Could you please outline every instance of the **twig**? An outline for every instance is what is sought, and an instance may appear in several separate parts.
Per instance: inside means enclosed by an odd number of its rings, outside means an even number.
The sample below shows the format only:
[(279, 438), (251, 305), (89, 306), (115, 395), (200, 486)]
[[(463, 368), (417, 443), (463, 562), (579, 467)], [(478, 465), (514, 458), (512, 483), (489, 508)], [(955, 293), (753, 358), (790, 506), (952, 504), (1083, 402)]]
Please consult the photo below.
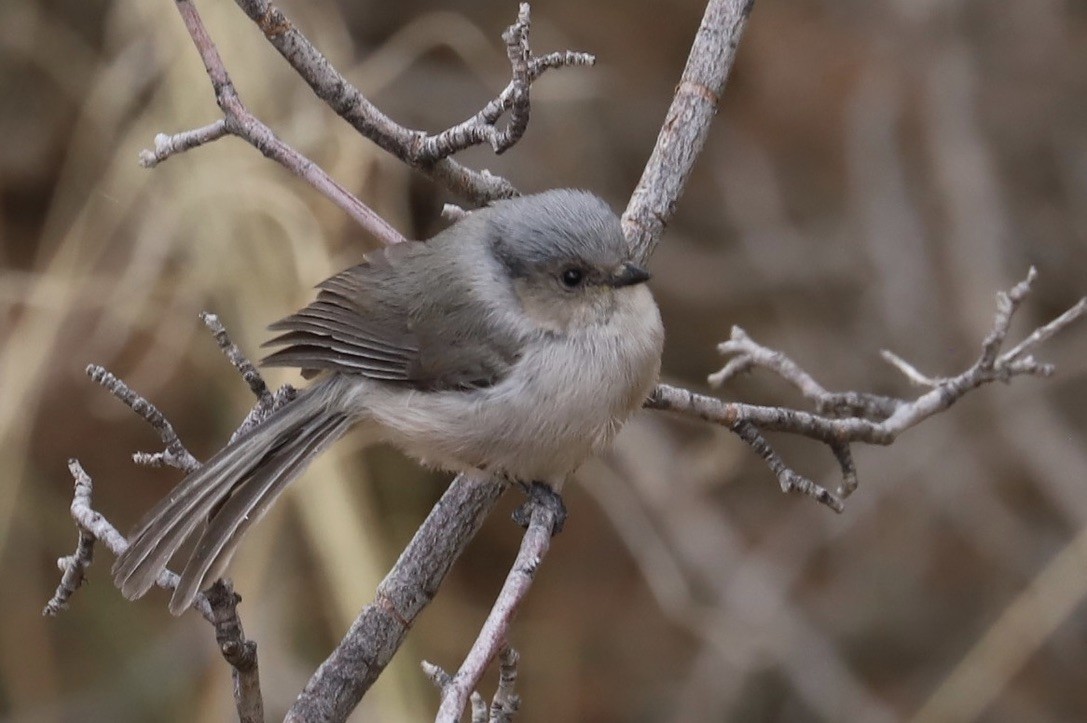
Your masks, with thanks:
[(447, 158), (424, 167), (413, 161), (412, 149), (423, 133), (402, 128), (377, 108), (341, 74), (330, 63), (280, 9), (263, 0), (234, 0), (238, 5), (258, 26), (271, 43), (318, 96), (360, 133), (402, 161), (417, 168), (445, 187), (477, 203), (482, 203), (499, 198), (516, 195), (516, 189), (506, 180), (486, 172), (477, 172)]
[(151, 466), (171, 466), (187, 472), (192, 472), (200, 467), (200, 463), (184, 446), (172, 426), (162, 413), (151, 403), (128, 387), (124, 382), (102, 367), (93, 364), (86, 367), (86, 373), (96, 382), (129, 407), (152, 426), (158, 432), (165, 446), (165, 451), (153, 454), (139, 452), (132, 455), (136, 464)]
[(786, 493), (799, 493), (808, 495), (839, 513), (845, 510), (841, 499), (831, 494), (824, 488), (789, 468), (752, 423), (747, 420), (740, 420), (729, 428), (754, 450), (764, 461), (777, 478), (782, 491)]
[[(232, 669), (235, 702), (240, 722), (255, 723), (264, 720), (262, 695), (260, 689), (256, 644), (245, 637), (236, 607), (240, 600), (229, 581), (219, 580), (208, 591), (197, 595), (193, 607), (214, 626), (221, 653)], [(63, 573), (56, 592), (43, 611), (47, 615), (55, 615), (66, 607), (71, 596), (83, 583), (92, 560), (95, 540), (101, 540), (117, 557), (124, 553), (129, 543), (108, 520), (91, 507), (93, 483), (76, 459), (69, 461), (69, 469), (75, 481), (71, 513), (79, 531), (76, 553), (57, 561)], [(91, 365), (86, 369), (92, 379), (104, 387), (158, 431), (166, 447), (165, 452), (152, 455), (141, 452), (133, 456), (138, 464), (170, 464), (191, 473), (201, 465), (183, 445), (170, 423), (158, 409), (115, 376), (100, 366)], [(247, 423), (256, 424), (293, 394), (293, 389), (286, 387), (272, 396), (253, 365), (240, 351), (214, 315), (205, 313), (201, 315), (217, 342), (258, 398), (258, 402), (247, 418)], [(155, 581), (158, 586), (171, 591), (177, 587), (180, 576), (165, 568)]]
[(490, 707), (489, 723), (509, 723), (520, 708), (520, 696), (515, 692), (518, 673), (519, 653), (513, 648), (507, 644), (499, 651), (499, 682)]
[(433, 598), (453, 563), (476, 533), (506, 488), (506, 481), (482, 475), (461, 474), (454, 480), (418, 530), (378, 588), (374, 601), (360, 613), (345, 636), (312, 677), (288, 713), (287, 721), (344, 720), (355, 707), (395, 654), (415, 619)]
[[(74, 480), (74, 492), (70, 510), (71, 516), (80, 532), (80, 547), (91, 546), (94, 541), (101, 541), (115, 556), (119, 556), (129, 546), (126, 538), (101, 514), (92, 508), (91, 503), (93, 484), (91, 477), (84, 471), (77, 459), (69, 459), (68, 464), (69, 470)], [(178, 575), (165, 569), (156, 580), (156, 585), (164, 589), (171, 590), (175, 588), (179, 579)], [(204, 595), (200, 593), (192, 606), (210, 622), (214, 622), (210, 605)], [(54, 609), (58, 612), (65, 607), (76, 585), (61, 598), (63, 605)], [(89, 564), (91, 554), (88, 550), (82, 558)], [(91, 542), (84, 543), (84, 535), (91, 537)], [(84, 564), (81, 575), (85, 574), (87, 568)], [(78, 548), (75, 557), (81, 555)], [(51, 607), (47, 604), (46, 614)], [(57, 599), (56, 595), (50, 604)], [(64, 575), (68, 576), (67, 568)]]
[(216, 314), (201, 312), (200, 317), (215, 338), (217, 345), (249, 387), (258, 401), (232, 435), (229, 441), (232, 442), (263, 422), (270, 414), (291, 401), (297, 396), (297, 391), (291, 384), (283, 385), (274, 394), (270, 392), (265, 381), (257, 368), (232, 340)]
[[(240, 720), (244, 723), (256, 723), (263, 720), (263, 705), (260, 695), (255, 643), (246, 639), (236, 612), (237, 597), (228, 583), (221, 581), (206, 594), (199, 593), (192, 606), (214, 626), (223, 657), (231, 665), (235, 683), (234, 696)], [(71, 596), (82, 583), (92, 559), (94, 541), (101, 541), (116, 556), (120, 556), (128, 546), (128, 540), (102, 515), (91, 507), (93, 481), (76, 459), (70, 459), (68, 465), (74, 480), (74, 492), (70, 511), (79, 531), (80, 537), (75, 555), (61, 560), (64, 575), (56, 593), (43, 610), (44, 615), (55, 615), (66, 607)], [(179, 575), (165, 568), (156, 579), (156, 586), (172, 591), (179, 583)]]
[[(795, 386), (816, 408), (816, 414), (799, 410), (728, 402), (666, 385), (659, 385), (646, 403), (646, 407), (678, 412), (727, 426), (747, 442), (763, 457), (786, 491), (803, 491), (840, 512), (841, 499), (851, 493), (857, 486), (856, 471), (849, 448), (849, 443), (890, 444), (904, 431), (946, 409), (970, 391), (993, 381), (1005, 381), (1020, 375), (1050, 376), (1055, 367), (1035, 361), (1024, 353), (1087, 314), (1087, 298), (1082, 299), (1057, 318), (1032, 332), (1025, 341), (1001, 355), (1015, 311), (1031, 290), (1037, 272), (1032, 268), (1025, 279), (1008, 292), (998, 295), (998, 306), (992, 331), (985, 338), (979, 358), (970, 368), (954, 377), (931, 380), (891, 353), (883, 354), (912, 381), (929, 389), (912, 401), (853, 392), (844, 394), (829, 392), (783, 353), (758, 345), (740, 328), (734, 326), (731, 339), (718, 347), (722, 353), (734, 355), (722, 370), (709, 377), (712, 383), (732, 378), (735, 369), (767, 368)], [(786, 432), (814, 439), (830, 446), (842, 471), (842, 484), (834, 496), (789, 469), (760, 434), (764, 432)]]
[(754, 0), (709, 0), (685, 67), (651, 155), (622, 217), (623, 230), (641, 260), (648, 260), (672, 216), (688, 180), (695, 161), (701, 152), (718, 105)]
[(193, 148), (218, 140), (229, 133), (225, 121), (221, 119), (206, 126), (199, 128), (170, 135), (160, 133), (155, 136), (154, 141), (155, 145), (153, 150), (142, 150), (139, 155), (140, 164), (146, 168), (153, 168), (173, 155), (184, 152)]
[(849, 445), (844, 443), (830, 445), (831, 450), (839, 464), (842, 474), (842, 484), (836, 489), (836, 494), (843, 499), (849, 496), (857, 489), (859, 482), (856, 468)]
[[(401, 126), (379, 110), (325, 58), (279, 8), (263, 0), (235, 0), (238, 5), (260, 28), (271, 43), (318, 96), (360, 133), (405, 163), (420, 170), (451, 191), (480, 204), (517, 194), (517, 190), (507, 180), (486, 171), (477, 172), (447, 157), (460, 150), (487, 142), (500, 153), (519, 139), (528, 118), (528, 86), (545, 71), (563, 66), (592, 64), (592, 56), (582, 53), (553, 53), (541, 58), (532, 58), (528, 49), (528, 5), (523, 6), (518, 20), (507, 33), (507, 46), (515, 77), (502, 93), (471, 119), (433, 136)], [(506, 110), (514, 110), (508, 131), (498, 131), (493, 126)]]
[(884, 349), (880, 351), (881, 357), (905, 376), (910, 383), (916, 386), (927, 388), (932, 388), (938, 384), (939, 380), (930, 377), (922, 373), (913, 365), (889, 350)]
[(242, 598), (234, 592), (232, 583), (228, 580), (220, 579), (213, 584), (206, 594), (211, 607), (217, 642), (224, 659), (231, 665), (235, 703), (241, 723), (264, 723), (263, 700), (260, 687), (256, 642), (246, 638), (237, 611), (237, 604)]
[(471, 719), (472, 723), (488, 723), (488, 710), (486, 702), (478, 691), (474, 691), (470, 697), (470, 701)]
[(1004, 355), (1004, 359), (1011, 361), (1017, 361), (1028, 351), (1054, 335), (1082, 316), (1087, 315), (1087, 297), (1079, 300), (1075, 305), (1047, 324), (1035, 330), (1018, 345)]
[(897, 409), (898, 401), (891, 398), (854, 392), (834, 393), (828, 391), (789, 357), (782, 352), (770, 349), (754, 342), (740, 326), (733, 326), (729, 340), (718, 345), (718, 353), (731, 357), (723, 368), (707, 377), (711, 386), (718, 387), (739, 375), (760, 367), (771, 370), (791, 384), (807, 399), (812, 402), (818, 412), (836, 417), (848, 417), (857, 416), (877, 421), (885, 419)]
[[(546, 70), (572, 65), (587, 66), (595, 64), (595, 58), (592, 54), (575, 52), (553, 53), (541, 58), (532, 55), (529, 44), (530, 12), (528, 3), (521, 3), (517, 21), (507, 29), (503, 35), (512, 69), (513, 78), (504, 90), (473, 117), (438, 134), (426, 137), (419, 143), (418, 158), (422, 163), (430, 163), (475, 145), (489, 143), (498, 155), (514, 145), (522, 136), (528, 125), (530, 109), (530, 86)], [(510, 122), (505, 130), (496, 129), (495, 124), (505, 111), (510, 111)]]
[(76, 549), (72, 555), (59, 558), (57, 564), (62, 573), (61, 580), (53, 596), (47, 603), (43, 610), (45, 616), (54, 617), (67, 608), (69, 599), (86, 581), (86, 573), (93, 561), (93, 549), (96, 538), (80, 527), (78, 537)]
[(230, 338), (225, 328), (217, 315), (209, 312), (201, 312), (200, 318), (212, 333), (220, 349), (228, 359), (256, 397), (261, 406), (270, 407), (274, 404), (274, 399), (261, 375), (254, 364), (241, 351)]
[(435, 723), (452, 723), (458, 720), (487, 667), (502, 648), (507, 646), (508, 632), (514, 613), (526, 595), (549, 548), (552, 535), (561, 527), (565, 514), (560, 497), (547, 486), (537, 483), (532, 486), (529, 500), (524, 509), (530, 519), (517, 556), (502, 588), (476, 640), (460, 668), (442, 688), (440, 705)]
[(191, 0), (175, 0), (175, 4), (203, 62), (224, 117), (221, 122), (172, 136), (156, 135), (156, 150), (141, 152), (141, 163), (152, 165), (171, 154), (184, 151), (228, 134), (238, 136), (307, 182), (323, 195), (328, 198), (383, 244), (393, 244), (403, 240), (403, 236), (377, 214), (332, 178), (321, 168), (275, 136), (271, 129), (251, 114), (242, 102), (227, 72), (217, 49)]
[[(504, 641), (498, 653), (499, 667), (499, 682), (489, 707), (478, 691), (473, 691), (469, 697), (472, 723), (510, 723), (520, 707), (521, 700), (515, 689), (518, 673), (519, 653)], [(443, 692), (450, 686), (454, 685), (454, 678), (440, 667), (427, 661), (422, 661), (421, 666), (425, 675)]]

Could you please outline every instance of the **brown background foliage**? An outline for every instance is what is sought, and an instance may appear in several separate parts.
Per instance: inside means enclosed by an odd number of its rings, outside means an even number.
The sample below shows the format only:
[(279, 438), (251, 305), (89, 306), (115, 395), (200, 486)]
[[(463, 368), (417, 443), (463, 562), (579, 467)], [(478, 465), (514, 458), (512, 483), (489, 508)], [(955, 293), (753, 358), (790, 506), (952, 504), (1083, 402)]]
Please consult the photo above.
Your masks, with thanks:
[[(840, 517), (806, 499), (781, 496), (762, 464), (728, 433), (643, 413), (606, 459), (589, 464), (566, 496), (571, 516), (516, 623), (526, 721), (915, 720), (976, 705), (985, 721), (1073, 721), (1087, 719), (1085, 584), (1087, 551), (1087, 336), (1080, 326), (1045, 347), (1060, 376), (981, 391), (886, 449), (858, 450), (862, 486)], [(246, 393), (195, 318), (200, 309), (217, 311), (242, 346), (255, 354), (265, 325), (307, 300), (314, 282), (361, 257), (367, 242), (337, 210), (241, 142), (225, 140), (145, 172), (134, 160), (155, 135), (203, 124), (218, 116), (199, 62), (169, 0), (5, 0), (0, 6), (0, 714), (11, 720), (229, 720), (229, 675), (202, 620), (169, 618), (162, 593), (130, 605), (108, 583), (105, 551), (71, 609), (56, 621), (39, 615), (57, 580), (53, 561), (74, 544), (65, 459), (76, 455), (96, 481), (96, 505), (125, 530), (179, 478), (175, 472), (133, 468), (130, 452), (156, 448), (154, 434), (82, 375), (87, 362), (103, 363), (161, 406), (199, 457), (218, 448), (247, 408)], [(696, 388), (719, 365), (713, 347), (738, 323), (761, 342), (784, 349), (830, 388), (909, 393), (876, 351), (891, 347), (930, 374), (953, 373), (972, 360), (991, 320), (994, 293), (1039, 267), (1038, 291), (1024, 307), (1019, 329), (1047, 320), (1087, 289), (1087, 6), (1077, 1), (763, 0), (756, 6), (710, 142), (652, 268), (668, 331), (665, 377)], [(258, 641), (269, 714), (280, 714), (371, 592), (447, 481), (355, 435), (324, 458), (249, 538), (233, 567), (248, 631)], [(550, 74), (537, 83), (528, 136), (503, 157), (472, 150), (461, 160), (505, 174), (525, 192), (561, 185), (592, 188), (621, 208), (650, 150), (702, 9), (697, 0), (554, 1), (534, 7), (533, 47), (596, 52), (598, 67)], [(319, 1), (284, 6), (322, 50), (381, 107), (405, 125), (436, 130), (468, 116), (507, 81), (500, 32), (515, 16), (512, 3)], [(444, 194), (352, 133), (316, 100), (229, 1), (200, 2), (245, 101), (270, 125), (411, 236), (433, 234)], [(432, 715), (437, 697), (417, 669), (422, 657), (455, 668), (482, 621), (519, 540), (512, 493), (472, 545), (356, 718), (399, 722)], [(819, 446), (781, 440), (782, 450), (814, 479), (833, 484), (835, 463)], [(749, 401), (797, 403), (773, 378), (745, 378), (723, 393)], [(982, 666), (1006, 672), (990, 680), (954, 674)]]

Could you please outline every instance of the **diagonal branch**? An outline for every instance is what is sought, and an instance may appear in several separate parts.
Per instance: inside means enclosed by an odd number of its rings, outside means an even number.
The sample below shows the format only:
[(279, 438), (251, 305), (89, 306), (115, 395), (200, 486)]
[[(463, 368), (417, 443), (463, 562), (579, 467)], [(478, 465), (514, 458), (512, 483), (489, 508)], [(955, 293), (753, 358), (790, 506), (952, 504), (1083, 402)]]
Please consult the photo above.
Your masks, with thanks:
[(200, 463), (185, 447), (171, 424), (157, 407), (131, 389), (127, 384), (101, 366), (92, 364), (86, 367), (86, 372), (90, 377), (152, 426), (159, 434), (165, 446), (165, 450), (159, 453), (151, 454), (140, 452), (133, 454), (134, 461), (138, 464), (156, 467), (169, 466), (188, 472), (194, 471), (200, 467)]
[[(560, 496), (546, 485), (535, 483), (530, 487), (530, 498), (514, 517), (521, 522), (527, 518), (527, 528), (518, 553), (504, 584), (476, 640), (458, 671), (452, 676), (440, 675), (441, 702), (435, 723), (454, 723), (458, 721), (491, 661), (505, 649), (509, 650), (508, 637), (513, 615), (526, 596), (535, 578), (536, 573), (549, 549), (551, 537), (561, 529), (565, 521), (566, 512)], [(423, 668), (430, 671), (434, 680), (436, 667), (426, 663)]]
[(279, 8), (263, 0), (234, 0), (238, 5), (258, 26), (272, 44), (319, 97), (363, 135), (394, 156), (426, 173), (434, 180), (453, 191), (478, 203), (516, 194), (516, 189), (506, 180), (488, 173), (475, 171), (447, 158), (426, 166), (414, 160), (411, 150), (424, 134), (404, 128), (383, 113), (346, 79), (286, 16)]
[(506, 488), (505, 482), (482, 475), (461, 474), (457, 476), (427, 517), (378, 588), (374, 601), (363, 609), (337, 647), (319, 667), (289, 711), (286, 721), (345, 720), (397, 652), (413, 622), (433, 598), (454, 562), (474, 536)]
[(203, 62), (214, 91), (216, 100), (224, 115), (222, 122), (171, 136), (156, 136), (156, 150), (141, 152), (141, 162), (148, 166), (163, 161), (173, 153), (180, 152), (217, 139), (226, 134), (235, 135), (249, 143), (266, 156), (293, 172), (334, 203), (383, 244), (392, 244), (403, 240), (403, 236), (376, 213), (343, 187), (322, 169), (276, 136), (271, 129), (256, 118), (243, 104), (224, 65), (217, 49), (191, 0), (175, 0), (175, 4)]
[(674, 213), (694, 165), (704, 145), (749, 15), (755, 0), (709, 0), (685, 67), (651, 155), (622, 217), (623, 231), (632, 244), (638, 258), (648, 260)]
[[(499, 682), (489, 707), (479, 691), (473, 691), (470, 696), (471, 716), (472, 723), (510, 723), (520, 707), (520, 698), (515, 689), (518, 672), (519, 655), (515, 649), (503, 642), (497, 654), (499, 662)], [(437, 665), (424, 661), (420, 664), (424, 672), (444, 695), (457, 684), (453, 677)]]
[[(488, 143), (500, 154), (519, 140), (528, 122), (529, 86), (545, 71), (561, 67), (592, 64), (595, 60), (590, 54), (569, 52), (554, 53), (538, 58), (532, 56), (528, 44), (529, 13), (527, 4), (521, 4), (517, 21), (506, 31), (505, 38), (514, 76), (507, 88), (472, 118), (436, 135), (403, 127), (383, 113), (349, 82), (287, 17), (279, 8), (264, 0), (234, 0), (238, 5), (260, 28), (269, 41), (322, 100), (361, 134), (405, 163), (421, 171), (450, 190), (479, 204), (516, 195), (518, 190), (506, 180), (487, 171), (477, 172), (453, 160), (450, 155), (471, 146)], [(508, 130), (500, 131), (493, 126), (505, 111), (512, 111)]]

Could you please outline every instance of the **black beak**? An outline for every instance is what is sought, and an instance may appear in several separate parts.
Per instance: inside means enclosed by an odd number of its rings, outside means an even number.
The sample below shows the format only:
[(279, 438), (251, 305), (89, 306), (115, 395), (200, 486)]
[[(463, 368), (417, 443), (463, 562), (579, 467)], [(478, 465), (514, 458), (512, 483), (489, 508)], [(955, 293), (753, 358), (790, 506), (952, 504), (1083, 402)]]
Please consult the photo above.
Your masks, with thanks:
[(617, 288), (639, 284), (648, 281), (651, 277), (650, 273), (640, 266), (633, 263), (628, 262), (621, 265), (612, 275), (609, 282), (612, 286)]

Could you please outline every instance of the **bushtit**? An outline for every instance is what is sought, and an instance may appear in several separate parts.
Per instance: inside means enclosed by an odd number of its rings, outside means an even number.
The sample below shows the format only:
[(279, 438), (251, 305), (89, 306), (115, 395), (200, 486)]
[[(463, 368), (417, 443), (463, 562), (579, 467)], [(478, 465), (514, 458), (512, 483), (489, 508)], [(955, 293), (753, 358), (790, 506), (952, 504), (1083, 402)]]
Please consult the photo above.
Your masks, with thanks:
[(479, 469), (520, 480), (544, 482), (556, 490), (587, 456), (608, 443), (631, 413), (640, 407), (658, 378), (663, 333), (659, 311), (645, 283), (650, 275), (634, 260), (617, 217), (603, 201), (585, 191), (557, 190), (500, 202), (474, 212), (425, 242), (405, 242), (367, 255), (366, 260), (322, 282), (316, 301), (270, 327), (282, 333), (267, 344), (282, 348), (263, 360), (264, 365), (297, 367), (318, 380), (252, 430), (231, 443), (185, 479), (146, 516), (113, 569), (115, 583), (129, 599), (144, 595), (172, 557), (189, 537), (197, 539), (169, 605), (175, 615), (189, 608), (198, 591), (220, 576), (246, 530), (257, 521), (312, 458), (357, 423), (373, 425), (383, 438), (429, 465), (456, 472)]

